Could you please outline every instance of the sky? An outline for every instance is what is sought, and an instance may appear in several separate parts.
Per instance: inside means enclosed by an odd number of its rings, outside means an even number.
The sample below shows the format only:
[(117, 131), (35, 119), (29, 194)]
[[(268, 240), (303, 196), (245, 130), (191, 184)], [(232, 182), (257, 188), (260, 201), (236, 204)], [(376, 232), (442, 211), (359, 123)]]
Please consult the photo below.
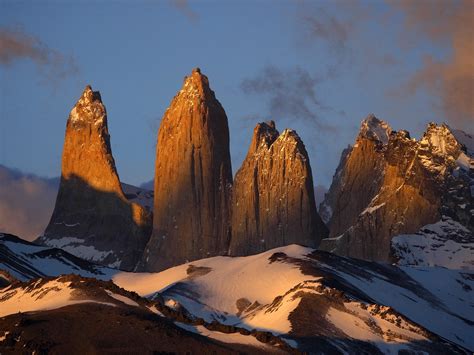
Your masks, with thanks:
[(329, 186), (343, 148), (354, 141), (362, 119), (371, 113), (388, 122), (395, 130), (405, 129), (418, 138), (429, 121), (444, 123), (474, 133), (474, 70), (473, 66), (474, 0), (329, 1), (278, 0), (126, 1), (42, 1), (0, 0), (0, 165), (48, 178), (59, 177), (65, 126), (69, 113), (87, 84), (100, 91), (107, 110), (113, 155), (122, 181), (137, 185), (153, 179), (156, 137), (161, 117), (192, 68), (200, 67), (227, 113), (229, 121), (233, 170), (235, 174), (246, 154), (256, 122), (273, 119), (278, 129), (293, 128), (302, 138), (309, 153), (315, 185)]

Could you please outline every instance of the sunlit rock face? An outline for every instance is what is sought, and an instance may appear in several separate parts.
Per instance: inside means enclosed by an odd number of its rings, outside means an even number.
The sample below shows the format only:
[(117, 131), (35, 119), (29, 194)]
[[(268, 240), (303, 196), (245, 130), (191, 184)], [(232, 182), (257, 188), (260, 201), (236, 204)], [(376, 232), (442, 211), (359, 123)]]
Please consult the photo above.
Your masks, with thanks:
[(226, 254), (230, 238), (230, 202), (232, 179), (228, 124), (226, 113), (210, 88), (208, 78), (195, 68), (189, 77), (185, 78), (183, 87), (174, 98), (162, 119), (158, 135), (155, 174), (154, 211), (153, 233), (138, 269), (155, 271), (196, 259)]
[[(421, 140), (411, 139), (409, 133), (405, 131), (395, 132), (384, 122), (371, 115), (362, 122), (361, 129), (354, 146), (343, 155), (340, 165), (334, 177), (332, 185), (319, 210), (324, 211), (330, 228), (330, 238), (322, 240), (321, 249), (335, 252), (342, 255), (377, 261), (391, 261), (390, 252), (390, 243), (393, 236), (417, 232), (421, 227), (440, 220), (442, 215), (446, 214), (472, 228), (472, 221), (464, 211), (472, 208), (472, 198), (470, 189), (472, 168), (460, 165), (459, 159), (467, 154), (466, 146), (458, 141), (448, 126), (430, 124)], [(450, 192), (449, 185), (455, 185), (458, 187)]]
[(230, 255), (246, 255), (258, 253), (270, 249), (294, 243), (314, 247), (319, 244), (320, 239), (327, 236), (327, 229), (317, 213), (315, 203), (311, 168), (307, 152), (303, 143), (295, 131), (287, 129), (280, 135), (276, 129), (274, 122), (260, 123), (256, 126), (248, 153), (241, 167), (236, 175), (233, 187), (232, 236), (229, 252)]
[(151, 215), (140, 205), (129, 202), (124, 196), (110, 146), (110, 137), (108, 131), (106, 110), (101, 100), (100, 93), (92, 91), (91, 87), (87, 86), (82, 95), (70, 113), (67, 123), (62, 159), (62, 175), (54, 212), (44, 234), (37, 240), (45, 244), (62, 248), (77, 256), (106, 265), (126, 269), (132, 269), (142, 254), (151, 232)]

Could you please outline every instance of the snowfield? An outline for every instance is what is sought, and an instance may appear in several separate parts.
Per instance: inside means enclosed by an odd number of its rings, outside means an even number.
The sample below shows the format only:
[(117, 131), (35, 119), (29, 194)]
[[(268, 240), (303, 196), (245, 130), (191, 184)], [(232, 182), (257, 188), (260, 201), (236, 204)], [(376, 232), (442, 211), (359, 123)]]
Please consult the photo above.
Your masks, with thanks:
[[(417, 268), (392, 266), (349, 259), (295, 245), (291, 245), (248, 257), (216, 257), (192, 262), (157, 273), (117, 273), (112, 278), (116, 285), (150, 298), (158, 292), (176, 307), (183, 307), (194, 316), (251, 329), (269, 330), (275, 334), (288, 335), (298, 343), (298, 320), (291, 317), (308, 297), (322, 297), (329, 292), (342, 291), (345, 296), (332, 297), (330, 302), (337, 302), (321, 312), (334, 327), (349, 337), (372, 343), (382, 352), (396, 353), (401, 349), (409, 349), (410, 342), (422, 340), (429, 341), (427, 330), (473, 351), (474, 341), (471, 335), (474, 331), (474, 275), (463, 271), (432, 267)], [(391, 314), (394, 320), (387, 320), (387, 312)], [(380, 307), (378, 312), (369, 312)]]
[[(72, 256), (62, 250), (43, 247), (4, 235), (0, 240), (0, 268), (22, 281), (47, 275), (56, 276), (60, 272), (67, 274), (73, 273), (105, 280), (110, 280), (123, 289), (135, 292), (151, 301), (158, 300), (171, 309), (186, 314), (192, 319), (200, 318), (209, 324), (215, 322), (224, 326), (234, 326), (252, 331), (269, 331), (293, 347), (305, 352), (316, 348), (331, 352), (357, 352), (395, 354), (402, 350), (431, 353), (437, 349), (446, 353), (461, 353), (474, 350), (474, 275), (471, 271), (425, 266), (395, 266), (340, 257), (333, 254), (295, 245), (278, 248), (260, 254), (244, 257), (215, 257), (191, 262), (156, 273), (131, 273), (98, 266)], [(47, 310), (77, 303), (97, 302), (117, 307), (140, 307), (138, 301), (113, 290), (104, 291), (98, 298), (94, 292), (79, 296), (65, 283), (59, 285), (53, 282), (41, 285), (41, 290), (19, 285), (13, 290), (13, 285), (0, 290), (0, 317), (11, 313)], [(184, 329), (226, 342), (251, 342), (255, 340), (235, 334), (222, 334), (195, 325), (185, 324)], [(154, 314), (164, 315), (149, 303), (141, 307)]]
[(392, 239), (392, 249), (399, 265), (426, 266), (440, 266), (444, 268), (474, 271), (474, 237), (469, 230), (459, 223), (447, 217), (436, 223), (425, 226), (418, 232), (413, 234), (399, 235)]
[(73, 291), (70, 287), (71, 282), (60, 282), (55, 280), (44, 283), (39, 279), (36, 283), (31, 286), (18, 288), (8, 287), (0, 291), (0, 317), (20, 312), (42, 311), (56, 309), (75, 304), (93, 302), (115, 306), (113, 303), (101, 302), (91, 299), (82, 299), (74, 296)]

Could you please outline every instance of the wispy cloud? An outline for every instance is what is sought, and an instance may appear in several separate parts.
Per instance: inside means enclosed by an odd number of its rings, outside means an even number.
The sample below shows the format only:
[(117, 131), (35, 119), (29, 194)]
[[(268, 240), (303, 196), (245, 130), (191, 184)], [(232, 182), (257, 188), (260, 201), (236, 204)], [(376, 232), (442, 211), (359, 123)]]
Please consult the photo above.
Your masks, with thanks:
[[(472, 58), (474, 54), (474, 0), (432, 1), (405, 0), (387, 0), (384, 6), (358, 1), (344, 1), (324, 4), (301, 1), (297, 14), (298, 26), (304, 38), (315, 43), (325, 43), (333, 55), (332, 71), (337, 75), (341, 69), (341, 65), (346, 64), (351, 71), (357, 70), (364, 77), (369, 69), (382, 71), (389, 66), (405, 65), (401, 59), (385, 51), (397, 47), (397, 42), (374, 48), (368, 45), (371, 41), (364, 32), (359, 31), (367, 21), (373, 21), (381, 28), (393, 26), (399, 30), (399, 53), (415, 49), (424, 48), (429, 41), (436, 48), (445, 50), (451, 53), (447, 58), (440, 59), (429, 53), (425, 53), (421, 67), (401, 85), (402, 78), (396, 78), (397, 86), (390, 88), (380, 88), (391, 93), (396, 92), (404, 97), (410, 98), (419, 90), (429, 93), (435, 106), (448, 122), (466, 128), (473, 123), (474, 115), (474, 62)], [(396, 13), (404, 15), (402, 26), (396, 26), (394, 16)]]
[(199, 17), (197, 13), (190, 7), (188, 0), (170, 0), (171, 4), (176, 8), (190, 20), (194, 22), (198, 21)]
[(312, 75), (305, 69), (298, 67), (284, 70), (274, 66), (265, 66), (255, 77), (244, 79), (240, 85), (244, 93), (262, 95), (268, 99), (268, 108), (270, 117), (277, 119), (278, 118), (300, 119), (314, 124), (319, 130), (329, 131), (334, 128), (323, 120), (320, 115), (321, 110), (331, 109), (320, 102), (317, 92), (318, 85), (323, 79), (319, 77)]
[(62, 79), (68, 76), (77, 74), (79, 70), (77, 64), (72, 56), (65, 55), (54, 49), (50, 48), (37, 37), (26, 33), (21, 30), (3, 27), (0, 27), (0, 65), (6, 66), (10, 66), (21, 60), (31, 60), (36, 64), (41, 73), (45, 76), (47, 80), (53, 80)]
[(31, 241), (42, 234), (48, 223), (53, 211), (59, 182), (59, 178), (55, 179), (47, 179), (32, 175), (28, 175), (16, 170), (10, 169), (4, 166), (0, 165), (0, 232), (5, 232), (10, 233)]
[(332, 14), (325, 8), (321, 6), (311, 7), (305, 5), (300, 8), (297, 16), (298, 22), (308, 40), (322, 40), (328, 45), (329, 49), (340, 57), (347, 56), (349, 49), (349, 40), (353, 25), (348, 21), (343, 21)]
[(426, 54), (422, 66), (408, 81), (404, 89), (406, 93), (410, 95), (420, 89), (424, 89), (440, 100), (435, 100), (436, 105), (441, 109), (447, 119), (455, 124), (470, 128), (474, 119), (474, 63), (473, 59), (474, 51), (474, 4), (473, 0), (447, 1), (433, 1), (429, 2), (410, 0), (405, 0), (393, 3), (397, 7), (405, 14), (405, 31), (402, 36), (403, 42), (414, 45), (418, 41), (427, 39), (438, 45), (451, 47), (452, 54), (443, 61)]

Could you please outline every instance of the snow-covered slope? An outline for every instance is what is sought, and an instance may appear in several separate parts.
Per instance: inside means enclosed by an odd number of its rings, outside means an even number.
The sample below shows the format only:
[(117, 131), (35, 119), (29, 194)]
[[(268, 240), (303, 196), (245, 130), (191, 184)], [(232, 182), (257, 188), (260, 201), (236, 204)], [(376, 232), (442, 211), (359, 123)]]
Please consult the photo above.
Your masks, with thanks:
[(210, 322), (214, 320), (225, 324), (269, 331), (280, 336), (301, 350), (306, 351), (319, 347), (328, 351), (347, 351), (396, 353), (402, 349), (425, 351), (429, 352), (450, 346), (442, 342), (441, 337), (468, 349), (474, 350), (474, 341), (470, 335), (474, 330), (473, 274), (438, 268), (404, 268), (354, 260), (298, 246), (292, 245), (249, 257), (216, 257), (197, 261), (169, 269), (159, 273), (142, 274), (120, 273), (113, 276), (113, 280), (117, 285), (153, 299), (156, 291), (165, 298), (166, 304), (177, 309), (185, 309), (191, 314)]
[[(114, 295), (106, 292), (106, 296), (92, 299), (98, 304), (121, 301), (128, 305), (143, 302), (157, 302), (170, 311), (165, 315), (184, 329), (223, 341), (242, 341), (251, 347), (255, 339), (247, 341), (236, 334), (253, 334), (256, 339), (269, 339), (267, 331), (285, 341), (289, 346), (304, 351), (319, 349), (328, 353), (340, 352), (395, 353), (402, 350), (449, 353), (462, 353), (463, 349), (474, 350), (474, 340), (470, 335), (474, 330), (474, 273), (435, 267), (399, 267), (351, 259), (295, 245), (291, 245), (248, 257), (217, 257), (195, 261), (157, 273), (132, 273), (98, 267), (89, 263), (90, 269), (72, 262), (68, 254), (55, 254), (49, 249), (3, 236), (0, 240), (1, 260), (0, 268), (23, 280), (47, 274), (76, 273), (112, 281), (121, 288), (138, 293), (142, 300), (109, 288)], [(56, 285), (57, 279), (36, 284), (34, 280), (29, 286), (12, 286), (0, 295), (1, 309), (8, 309), (10, 313), (21, 311), (47, 310), (61, 306), (90, 307), (70, 302), (91, 300), (82, 296), (76, 299), (78, 280), (73, 285)], [(200, 327), (203, 323), (214, 325), (213, 332), (224, 327), (226, 335), (218, 334), (208, 335), (209, 329)], [(4, 296), (14, 287), (16, 291), (11, 301)], [(180, 325), (184, 316), (192, 320)], [(41, 257), (47, 250), (49, 257)]]
[(474, 271), (474, 236), (469, 230), (459, 223), (448, 217), (444, 217), (442, 221), (425, 226), (418, 232), (414, 234), (400, 235), (392, 238), (392, 252), (399, 265), (440, 266), (452, 269), (461, 269)]
[[(0, 311), (0, 317), (20, 312), (42, 311), (60, 308), (66, 306), (80, 303), (95, 302), (99, 302), (103, 303), (106, 301), (100, 301), (86, 297), (82, 297), (78, 294), (76, 298), (70, 281), (65, 281), (60, 278), (57, 280), (46, 280), (40, 279), (32, 284), (14, 286), (10, 286), (0, 291), (1, 306)], [(115, 304), (109, 302), (108, 304), (112, 306)], [(109, 301), (114, 301), (114, 298)]]
[(42, 246), (28, 242), (12, 235), (0, 233), (0, 269), (6, 272), (13, 278), (21, 281), (25, 281), (34, 278), (46, 276), (58, 276), (62, 274), (78, 274), (87, 277), (92, 277), (100, 279), (109, 279), (116, 271), (89, 262), (72, 255), (61, 249)]
[[(247, 333), (242, 334), (236, 329), (219, 329), (205, 322), (195, 323), (183, 314), (170, 310), (160, 301), (151, 301), (120, 288), (112, 283), (73, 275), (54, 278), (42, 278), (23, 283), (16, 283), (0, 290), (0, 352), (13, 353), (104, 353), (129, 351), (133, 353), (174, 352), (183, 353), (192, 349), (195, 353), (210, 353), (225, 354), (242, 352), (249, 353), (278, 353), (285, 349), (285, 344), (276, 344), (270, 341), (264, 342), (258, 340), (256, 334)], [(161, 310), (169, 315), (167, 320)], [(181, 321), (173, 321), (175, 317)], [(39, 329), (34, 326), (38, 324)]]

